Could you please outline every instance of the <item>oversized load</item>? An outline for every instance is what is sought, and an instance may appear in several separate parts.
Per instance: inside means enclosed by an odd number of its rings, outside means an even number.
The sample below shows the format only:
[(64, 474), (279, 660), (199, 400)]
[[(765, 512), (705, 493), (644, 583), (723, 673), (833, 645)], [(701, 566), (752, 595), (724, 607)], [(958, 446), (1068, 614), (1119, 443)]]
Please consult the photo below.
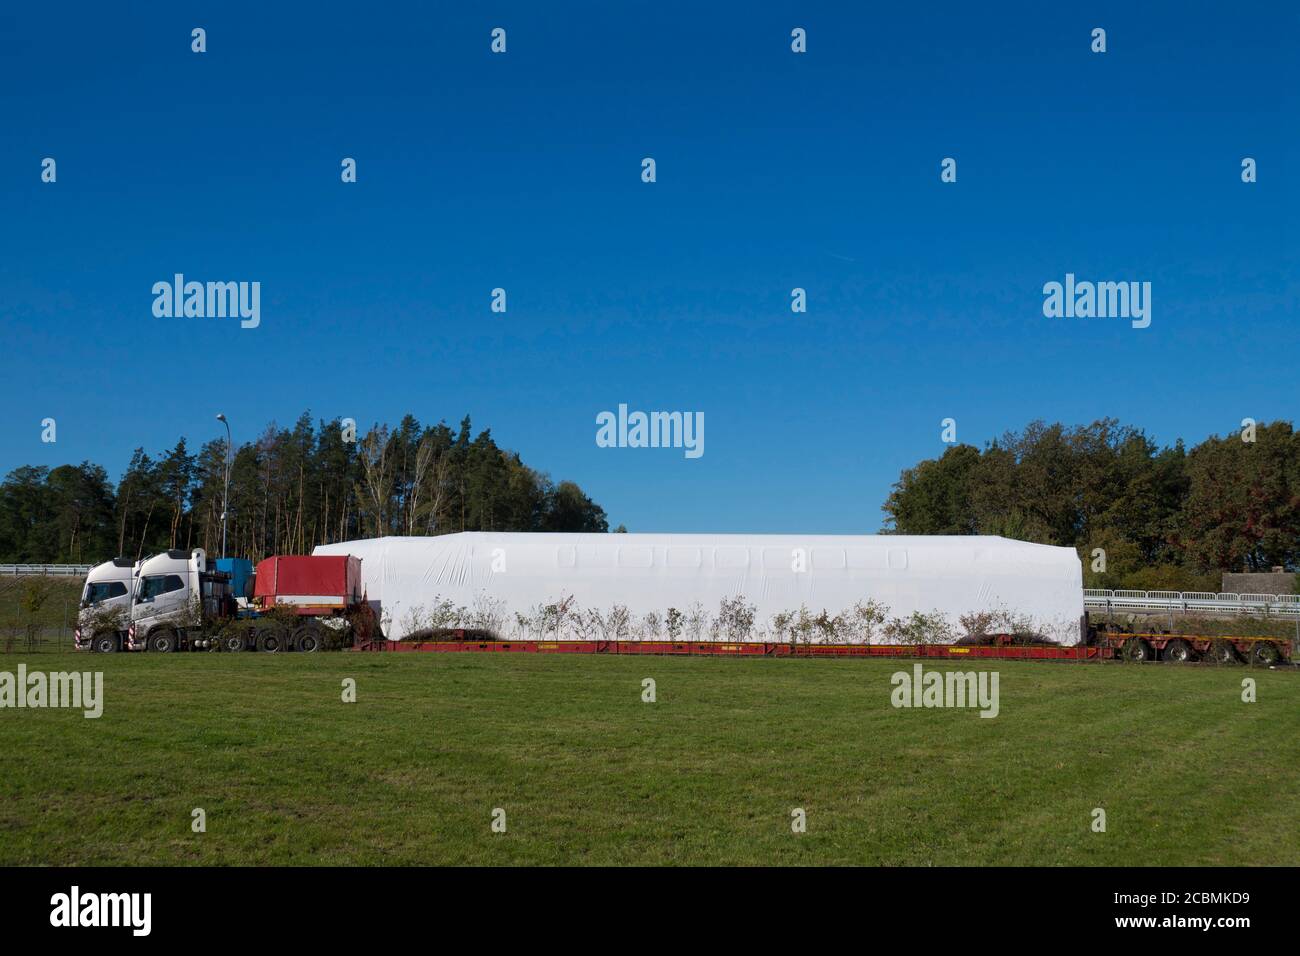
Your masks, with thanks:
[[(795, 622), (839, 618), (855, 639), (939, 642), (965, 637), (972, 620), (998, 631), (1029, 633), (1061, 644), (1076, 645), (1083, 637), (1082, 566), (1075, 550), (987, 536), (894, 536), (714, 534), (463, 533), (431, 537), (386, 537), (318, 546), (313, 554), (361, 557), (362, 585), (390, 640), (437, 628), (469, 627), (505, 638), (647, 638), (784, 640)], [(824, 624), (801, 629), (811, 639), (843, 639)]]

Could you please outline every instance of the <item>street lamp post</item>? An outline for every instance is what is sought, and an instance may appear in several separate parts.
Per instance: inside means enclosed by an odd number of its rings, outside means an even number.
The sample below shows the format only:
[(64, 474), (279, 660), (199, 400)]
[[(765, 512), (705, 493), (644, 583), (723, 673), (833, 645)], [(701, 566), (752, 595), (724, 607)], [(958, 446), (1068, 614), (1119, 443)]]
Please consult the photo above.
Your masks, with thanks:
[(226, 426), (228, 435), (226, 449), (221, 520), (222, 524), (222, 546), (221, 551), (222, 557), (227, 557), (226, 546), (227, 517), (228, 507), (228, 495), (232, 446), (232, 442), (230, 426), (228, 421), (222, 412), (215, 417)]

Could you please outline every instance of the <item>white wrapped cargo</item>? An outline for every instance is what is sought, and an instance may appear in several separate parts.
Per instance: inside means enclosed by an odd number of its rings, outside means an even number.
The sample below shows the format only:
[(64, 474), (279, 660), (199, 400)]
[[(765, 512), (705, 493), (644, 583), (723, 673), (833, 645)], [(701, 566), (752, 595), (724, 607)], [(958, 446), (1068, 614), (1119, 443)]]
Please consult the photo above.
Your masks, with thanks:
[[(1083, 605), (1081, 562), (1074, 550), (986, 536), (893, 536), (717, 534), (461, 533), (434, 537), (385, 537), (318, 546), (313, 554), (360, 556), (363, 585), (390, 640), (431, 628), (472, 627), (506, 638), (639, 638), (788, 640), (803, 611), (801, 639), (944, 642), (966, 636), (973, 615), (983, 615), (987, 633), (1026, 632), (1069, 646), (1080, 642)], [(841, 621), (839, 629), (809, 624), (822, 612)]]

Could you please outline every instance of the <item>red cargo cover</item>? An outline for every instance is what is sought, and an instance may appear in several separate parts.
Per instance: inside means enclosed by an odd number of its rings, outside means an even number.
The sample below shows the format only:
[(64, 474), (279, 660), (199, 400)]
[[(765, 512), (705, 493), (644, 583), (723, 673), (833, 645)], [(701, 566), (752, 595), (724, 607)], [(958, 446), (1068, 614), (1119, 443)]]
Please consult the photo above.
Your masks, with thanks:
[(348, 556), (276, 556), (265, 559), (256, 565), (255, 597), (269, 599), (263, 603), (275, 603), (275, 598), (290, 598), (289, 603), (352, 604), (359, 602), (361, 595), (360, 557)]

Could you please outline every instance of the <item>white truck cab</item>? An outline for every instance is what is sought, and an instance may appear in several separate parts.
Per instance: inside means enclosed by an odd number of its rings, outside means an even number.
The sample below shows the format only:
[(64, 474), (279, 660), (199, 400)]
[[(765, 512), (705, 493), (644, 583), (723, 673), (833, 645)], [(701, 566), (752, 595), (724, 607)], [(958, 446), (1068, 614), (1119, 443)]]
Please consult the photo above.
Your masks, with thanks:
[(127, 647), (132, 650), (172, 651), (178, 648), (186, 631), (198, 624), (199, 607), (196, 598), (202, 592), (201, 579), (207, 568), (206, 554), (201, 548), (191, 551), (171, 550), (155, 555), (141, 562), (134, 571), (135, 585)]
[(88, 649), (99, 652), (113, 652), (123, 649), (129, 623), (134, 585), (133, 571), (134, 563), (128, 558), (119, 557), (95, 566), (88, 574), (83, 589), (73, 641), (78, 649)]

